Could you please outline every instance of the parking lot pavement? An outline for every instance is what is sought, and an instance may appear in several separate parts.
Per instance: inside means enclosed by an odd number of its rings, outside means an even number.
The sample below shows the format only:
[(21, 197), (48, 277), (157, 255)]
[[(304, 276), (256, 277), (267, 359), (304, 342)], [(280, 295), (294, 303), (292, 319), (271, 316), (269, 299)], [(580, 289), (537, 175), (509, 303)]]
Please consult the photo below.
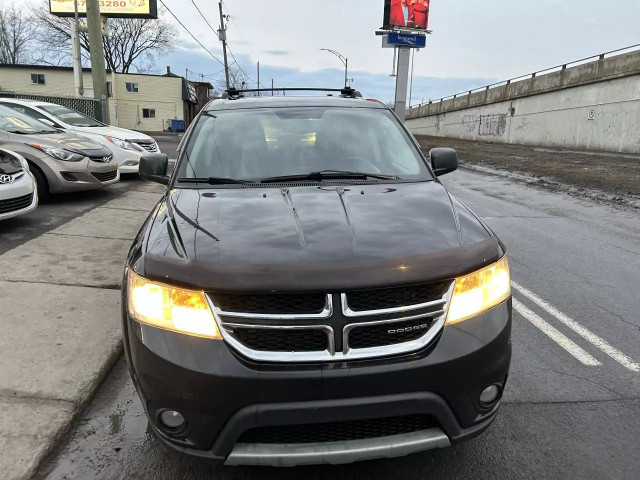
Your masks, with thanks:
[(0, 445), (0, 478), (29, 478), (40, 461), (63, 437), (75, 416), (88, 401), (121, 354), (121, 336), (119, 322), (120, 294), (119, 290), (125, 257), (132, 240), (149, 212), (158, 201), (164, 187), (136, 178), (131, 179), (96, 192), (55, 197), (52, 202), (40, 206), (35, 213), (0, 223), (0, 324), (4, 333), (0, 336)]
[(513, 361), (502, 407), (494, 425), (483, 435), (467, 443), (397, 459), (342, 466), (324, 466), (286, 469), (214, 467), (201, 461), (175, 455), (160, 446), (147, 429), (147, 419), (121, 359), (59, 453), (43, 465), (37, 477), (51, 480), (137, 478), (176, 479), (273, 478), (284, 479), (359, 478), (435, 479), (468, 478), (549, 479), (584, 478), (637, 479), (640, 468), (638, 433), (640, 429), (640, 299), (636, 289), (640, 279), (640, 219), (637, 215), (558, 194), (534, 189), (501, 178), (462, 170), (442, 178), (444, 183), (479, 215), (499, 235), (507, 247), (514, 286)]

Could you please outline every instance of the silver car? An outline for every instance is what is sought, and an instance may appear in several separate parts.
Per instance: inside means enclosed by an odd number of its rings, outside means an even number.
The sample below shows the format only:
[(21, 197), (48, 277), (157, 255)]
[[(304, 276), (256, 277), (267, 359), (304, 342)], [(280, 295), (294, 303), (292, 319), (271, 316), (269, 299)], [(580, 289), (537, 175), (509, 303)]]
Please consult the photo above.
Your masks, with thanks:
[(28, 213), (36, 209), (38, 202), (38, 197), (35, 179), (30, 172), (27, 161), (20, 155), (4, 149), (0, 149), (0, 220), (9, 218)]
[(113, 159), (113, 154), (109, 149), (82, 136), (64, 132), (14, 110), (0, 106), (0, 147), (19, 153), (26, 159), (37, 184), (39, 198), (43, 200), (50, 194), (95, 189), (118, 182), (120, 177), (117, 164)]

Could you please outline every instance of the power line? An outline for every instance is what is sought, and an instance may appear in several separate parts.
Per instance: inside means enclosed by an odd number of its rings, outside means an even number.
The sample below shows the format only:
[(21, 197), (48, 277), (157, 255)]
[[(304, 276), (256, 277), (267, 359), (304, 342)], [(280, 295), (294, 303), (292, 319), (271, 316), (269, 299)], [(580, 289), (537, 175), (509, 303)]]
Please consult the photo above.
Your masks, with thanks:
[(217, 30), (214, 29), (208, 21), (197, 5), (194, 0), (191, 0), (191, 1), (198, 12), (203, 19), (214, 33), (219, 40), (219, 36)]
[(166, 5), (163, 0), (159, 0), (160, 2), (174, 18), (197, 43), (213, 58), (221, 64), (224, 65), (224, 63), (209, 51), (191, 32), (176, 16)]
[[(253, 83), (256, 83), (260, 88), (260, 85), (264, 86), (262, 83), (258, 84), (259, 83), (251, 78), (244, 70), (240, 65), (235, 56), (228, 45), (226, 46), (229, 52), (240, 70), (247, 78), (249, 80)], [(245, 41), (256, 58), (259, 58), (251, 48), (249, 43), (240, 30), (235, 21), (230, 22), (236, 30), (240, 36)], [(224, 7), (229, 18), (235, 18), (229, 11), (225, 3), (223, 1), (223, 7)]]
[[(256, 83), (244, 70), (237, 60), (227, 42), (227, 49), (234, 61), (231, 65), (235, 64), (238, 68), (244, 75), (249, 80), (254, 83)], [(191, 2), (194, 6), (202, 18), (208, 26), (214, 33), (220, 41), (220, 37), (218, 33), (214, 28), (208, 21), (203, 13), (199, 8), (195, 2), (195, 0), (191, 0)]]

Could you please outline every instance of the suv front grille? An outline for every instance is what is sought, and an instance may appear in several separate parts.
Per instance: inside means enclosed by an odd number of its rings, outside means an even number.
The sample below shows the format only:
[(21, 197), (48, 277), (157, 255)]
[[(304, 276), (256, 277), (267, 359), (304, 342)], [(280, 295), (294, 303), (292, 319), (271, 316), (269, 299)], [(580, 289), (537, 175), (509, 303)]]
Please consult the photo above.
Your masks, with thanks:
[(406, 306), (424, 303), (441, 297), (449, 286), (450, 282), (439, 282), (430, 284), (422, 285), (368, 290), (354, 291), (347, 292), (347, 296), (349, 307), (354, 311), (362, 311), (375, 310)]
[(321, 352), (329, 349), (328, 338), (326, 332), (320, 329), (271, 329), (249, 328), (236, 328), (232, 328), (235, 336), (242, 344), (251, 349), (256, 351), (285, 352)]
[(224, 312), (238, 312), (258, 314), (314, 314), (322, 312), (325, 307), (326, 299), (326, 294), (230, 294), (212, 293), (210, 296), (214, 304)]
[(438, 426), (437, 421), (432, 416), (421, 414), (372, 419), (314, 424), (292, 425), (261, 427), (246, 431), (237, 442), (241, 443), (268, 444), (298, 444), (356, 440), (383, 437), (420, 431)]
[(33, 200), (33, 193), (26, 195), (5, 200), (0, 200), (0, 214), (2, 214), (16, 211), (21, 210), (30, 206)]
[(92, 175), (101, 182), (105, 182), (110, 181), (116, 178), (117, 176), (117, 169), (110, 172), (103, 173), (97, 172), (92, 172)]
[[(257, 361), (279, 362), (334, 361), (369, 358), (403, 354), (423, 349), (434, 339), (443, 326), (454, 282), (448, 281), (425, 285), (329, 294), (245, 294), (209, 293), (224, 339), (241, 354)], [(334, 312), (334, 304), (342, 307)]]

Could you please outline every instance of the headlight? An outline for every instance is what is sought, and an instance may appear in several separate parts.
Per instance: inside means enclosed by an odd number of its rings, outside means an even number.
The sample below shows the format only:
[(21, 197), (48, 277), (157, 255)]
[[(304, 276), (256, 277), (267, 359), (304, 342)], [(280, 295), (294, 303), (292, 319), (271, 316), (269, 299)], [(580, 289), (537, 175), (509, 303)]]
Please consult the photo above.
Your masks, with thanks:
[(167, 330), (200, 337), (215, 339), (221, 339), (220, 333), (211, 311), (204, 293), (200, 291), (192, 291), (152, 282), (129, 270), (127, 283), (129, 315), (141, 323)]
[(141, 148), (134, 144), (125, 140), (109, 136), (105, 136), (106, 139), (118, 147), (125, 150), (135, 151), (139, 151), (142, 149)]
[(506, 254), (497, 262), (489, 266), (470, 274), (456, 279), (454, 290), (448, 312), (446, 324), (451, 325), (468, 319), (494, 307), (509, 298), (511, 292), (509, 268)]
[(29, 146), (36, 148), (42, 151), (50, 156), (59, 160), (65, 161), (76, 162), (83, 160), (86, 156), (79, 154), (60, 148), (40, 144), (30, 143)]

